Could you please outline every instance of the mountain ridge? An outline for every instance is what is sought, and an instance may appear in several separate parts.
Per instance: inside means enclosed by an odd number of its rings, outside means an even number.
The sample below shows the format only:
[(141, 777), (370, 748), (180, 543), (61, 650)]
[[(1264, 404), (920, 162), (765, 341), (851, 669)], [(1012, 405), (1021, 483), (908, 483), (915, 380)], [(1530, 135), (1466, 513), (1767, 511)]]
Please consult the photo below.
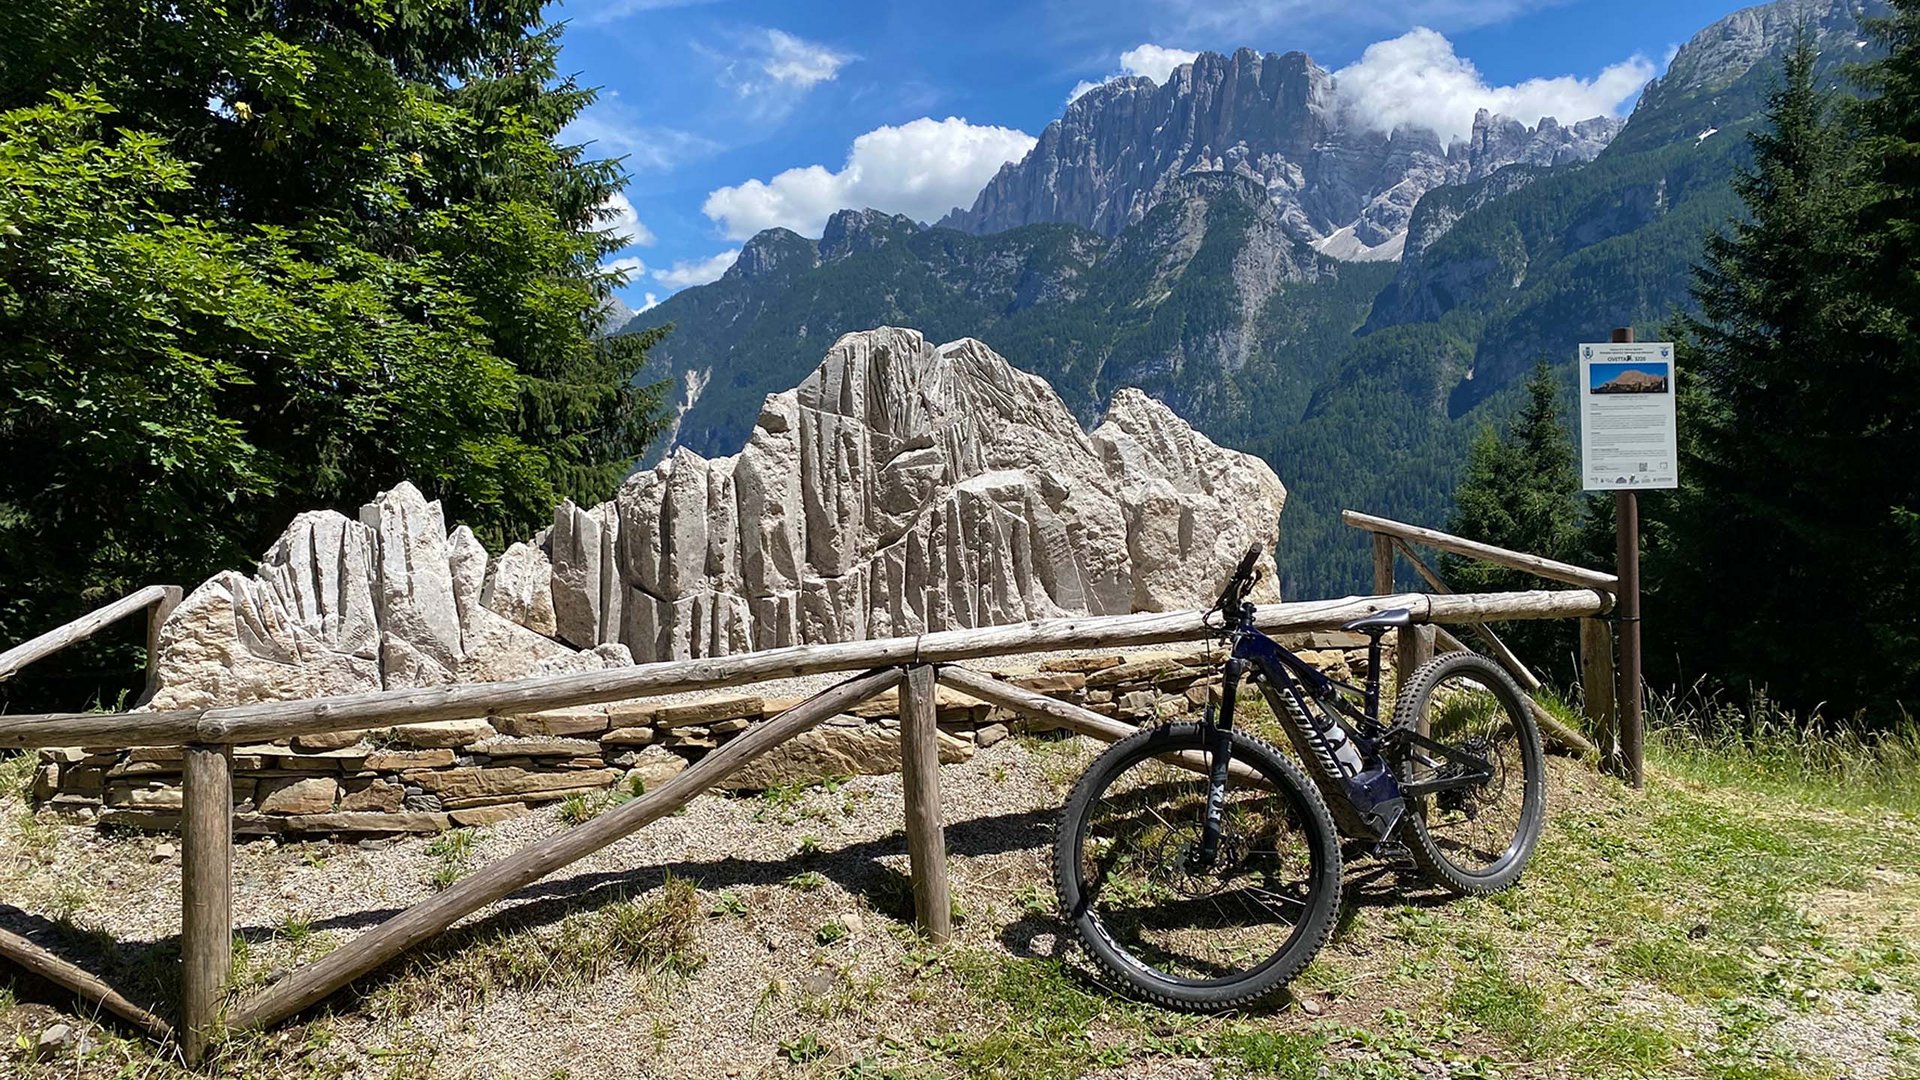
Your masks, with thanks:
[(1468, 138), (1446, 143), (1432, 130), (1408, 126), (1382, 132), (1360, 121), (1339, 95), (1336, 78), (1303, 52), (1263, 53), (1244, 47), (1229, 55), (1207, 52), (1174, 70), (1163, 85), (1141, 76), (1114, 80), (1072, 101), (1022, 161), (1005, 164), (967, 208), (956, 208), (936, 224), (980, 235), (1029, 224), (1066, 222), (1111, 236), (1145, 216), (1177, 178), (1192, 171), (1241, 173), (1265, 185), (1292, 234), (1342, 258), (1393, 258), (1415, 203), (1432, 188), (1486, 176), (1511, 163), (1562, 164), (1591, 159), (1618, 133), (1624, 121), (1598, 116), (1564, 127), (1549, 116), (1532, 126), (1479, 110)]
[[(1215, 441), (1265, 457), (1294, 491), (1281, 537), (1283, 586), (1291, 594), (1333, 594), (1367, 587), (1367, 554), (1339, 524), (1338, 509), (1349, 507), (1440, 525), (1473, 431), (1514, 401), (1520, 377), (1542, 356), (1555, 362), (1566, 399), (1573, 397), (1572, 347), (1618, 325), (1651, 326), (1685, 303), (1704, 237), (1740, 211), (1727, 180), (1749, 159), (1744, 136), (1756, 124), (1795, 20), (1749, 8), (1695, 34), (1607, 147), (1586, 163), (1510, 163), (1472, 180), (1427, 190), (1408, 213), (1401, 260), (1375, 263), (1337, 260), (1296, 233), (1268, 187), (1242, 170), (1188, 170), (1167, 179), (1155, 204), (1111, 237), (1073, 224), (1045, 223), (978, 235), (867, 210), (837, 213), (817, 242), (780, 229), (755, 236), (720, 282), (679, 293), (629, 325), (635, 330), (671, 322), (679, 327), (654, 350), (662, 374), (704, 386), (685, 414), (680, 440), (703, 452), (738, 443), (774, 379), (795, 376), (796, 357), (822, 336), (882, 325), (914, 325), (936, 340), (974, 336), (1046, 377), (1083, 422), (1111, 390), (1132, 384), (1159, 398)], [(1783, 0), (1781, 7), (1814, 16), (1827, 81), (1858, 57), (1859, 20), (1885, 8), (1885, 0)]]

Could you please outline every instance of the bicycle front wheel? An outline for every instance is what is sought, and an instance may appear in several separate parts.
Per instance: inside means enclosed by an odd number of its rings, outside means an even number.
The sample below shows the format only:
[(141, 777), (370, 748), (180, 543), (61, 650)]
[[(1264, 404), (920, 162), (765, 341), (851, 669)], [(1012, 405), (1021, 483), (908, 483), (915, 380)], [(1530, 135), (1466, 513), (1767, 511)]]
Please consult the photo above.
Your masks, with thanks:
[(1195, 865), (1207, 806), (1208, 777), (1190, 766), (1211, 758), (1201, 725), (1187, 723), (1144, 729), (1116, 743), (1092, 764), (1069, 797), (1055, 848), (1055, 882), (1064, 915), (1096, 963), (1142, 996), (1168, 1006), (1212, 1012), (1256, 1002), (1287, 984), (1328, 939), (1338, 911), (1342, 866), (1337, 834), (1319, 791), (1272, 746), (1238, 731), (1233, 732), (1233, 758), (1258, 775), (1231, 777), (1217, 856), (1209, 867)]

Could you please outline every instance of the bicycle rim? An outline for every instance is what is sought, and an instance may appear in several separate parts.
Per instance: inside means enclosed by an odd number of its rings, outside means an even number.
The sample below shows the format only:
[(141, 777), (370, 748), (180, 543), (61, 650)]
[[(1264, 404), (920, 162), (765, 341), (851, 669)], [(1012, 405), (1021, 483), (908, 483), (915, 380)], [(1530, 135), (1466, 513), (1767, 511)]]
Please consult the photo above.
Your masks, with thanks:
[[(1287, 955), (1303, 932), (1317, 931), (1312, 893), (1324, 864), (1307, 830), (1307, 808), (1282, 774), (1265, 768), (1270, 787), (1257, 788), (1242, 780), (1230, 785), (1217, 861), (1206, 869), (1193, 865), (1206, 812), (1207, 777), (1162, 759), (1169, 751), (1200, 748), (1197, 732), (1191, 739), (1141, 745), (1129, 758), (1106, 771), (1089, 798), (1073, 852), (1080, 885), (1083, 925), (1105, 942), (1114, 956), (1150, 979), (1189, 988), (1226, 986), (1253, 979)], [(1260, 768), (1257, 754), (1248, 754), (1239, 759)]]

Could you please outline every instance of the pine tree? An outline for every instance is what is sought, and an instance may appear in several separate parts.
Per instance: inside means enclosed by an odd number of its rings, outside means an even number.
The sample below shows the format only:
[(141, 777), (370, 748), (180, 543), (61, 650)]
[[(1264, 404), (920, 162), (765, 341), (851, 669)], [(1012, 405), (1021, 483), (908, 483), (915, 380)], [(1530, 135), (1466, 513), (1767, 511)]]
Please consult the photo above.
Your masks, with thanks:
[(1857, 184), (1862, 196), (1851, 230), (1861, 254), (1844, 292), (1858, 306), (1850, 312), (1856, 350), (1841, 369), (1853, 407), (1835, 429), (1844, 458), (1835, 479), (1844, 484), (1857, 517), (1855, 588), (1863, 603), (1861, 633), (1873, 644), (1869, 682), (1862, 697), (1883, 716), (1920, 710), (1920, 547), (1920, 0), (1892, 0), (1892, 16), (1869, 24), (1869, 34), (1888, 51), (1856, 74), (1864, 96), (1851, 111), (1860, 133)]
[[(1570, 434), (1559, 414), (1558, 387), (1551, 367), (1543, 360), (1536, 364), (1525, 385), (1526, 400), (1501, 434), (1489, 424), (1476, 433), (1464, 478), (1456, 491), (1448, 531), (1473, 540), (1565, 561), (1578, 561), (1581, 538), (1579, 503), (1580, 484)], [(1574, 633), (1567, 627), (1545, 622), (1510, 625), (1500, 631), (1518, 656), (1541, 670), (1568, 673)], [(1491, 591), (1538, 588), (1538, 580), (1522, 572), (1451, 554), (1442, 559), (1442, 575), (1460, 591)]]

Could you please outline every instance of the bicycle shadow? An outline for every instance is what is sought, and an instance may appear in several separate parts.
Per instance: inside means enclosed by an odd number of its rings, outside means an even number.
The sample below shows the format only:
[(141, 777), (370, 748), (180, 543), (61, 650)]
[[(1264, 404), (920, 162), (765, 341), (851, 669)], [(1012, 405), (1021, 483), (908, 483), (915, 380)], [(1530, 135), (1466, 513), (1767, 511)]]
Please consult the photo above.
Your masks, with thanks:
[[(1414, 870), (1370, 859), (1355, 866), (1351, 860), (1343, 878), (1342, 901), (1328, 945), (1350, 942), (1355, 935), (1354, 923), (1361, 910), (1402, 907), (1439, 908), (1456, 899), (1451, 893), (1423, 881)], [(1110, 979), (1080, 948), (1070, 926), (1056, 914), (1029, 913), (1003, 927), (998, 941), (1010, 955), (1023, 959), (1055, 962), (1087, 992), (1111, 995), (1146, 1004), (1155, 1004)], [(1271, 1016), (1285, 1011), (1300, 1000), (1288, 987), (1254, 1008), (1233, 1010), (1237, 1015)]]

